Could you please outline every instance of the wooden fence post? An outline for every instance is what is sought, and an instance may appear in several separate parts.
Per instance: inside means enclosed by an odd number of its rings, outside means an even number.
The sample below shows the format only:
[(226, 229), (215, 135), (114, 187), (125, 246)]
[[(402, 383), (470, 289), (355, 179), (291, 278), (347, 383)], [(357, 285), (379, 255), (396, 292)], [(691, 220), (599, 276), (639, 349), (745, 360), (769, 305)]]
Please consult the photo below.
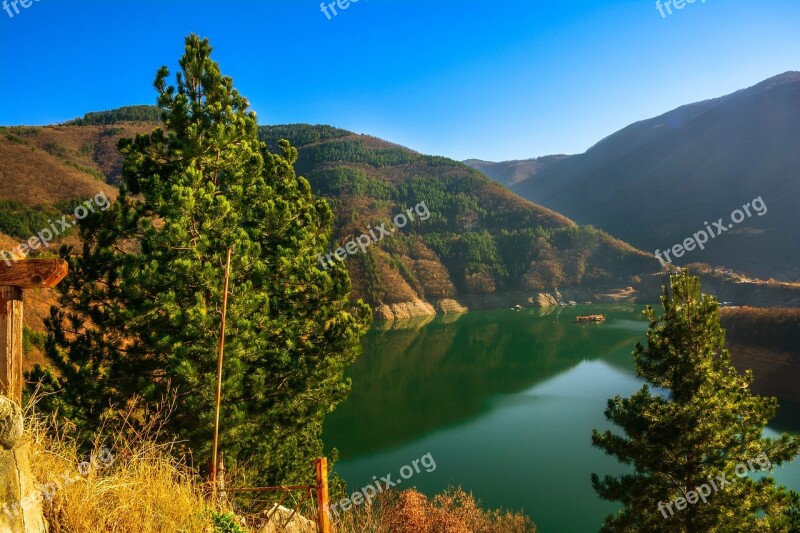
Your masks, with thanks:
[(0, 394), (4, 395), (19, 405), (21, 404), (22, 398), (23, 311), (22, 290), (17, 287), (5, 286), (0, 288)]
[(6, 396), (19, 405), (22, 401), (23, 377), (22, 368), (23, 346), (23, 289), (53, 287), (66, 276), (68, 268), (67, 263), (60, 259), (32, 259), (34, 260), (4, 261), (0, 260), (0, 393)]
[(319, 533), (331, 533), (331, 528), (330, 519), (328, 514), (329, 510), (329, 498), (328, 477), (327, 458), (322, 458), (316, 459), (317, 503), (317, 524)]

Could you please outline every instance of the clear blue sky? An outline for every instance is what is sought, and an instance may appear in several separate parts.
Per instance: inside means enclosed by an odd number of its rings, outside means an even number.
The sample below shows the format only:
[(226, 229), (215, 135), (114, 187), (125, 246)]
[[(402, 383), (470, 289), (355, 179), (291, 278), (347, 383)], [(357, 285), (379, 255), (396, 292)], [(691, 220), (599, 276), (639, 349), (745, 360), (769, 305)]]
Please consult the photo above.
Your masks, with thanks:
[(183, 37), (191, 32), (210, 38), (224, 73), (231, 76), (265, 124), (303, 122), (329, 124), (403, 144), (418, 151), (461, 159), (472, 157), (494, 160), (524, 158), (553, 153), (578, 153), (627, 124), (660, 114), (682, 104), (727, 94), (788, 70), (800, 70), (800, 0), (698, 0), (662, 18), (652, 0), (361, 0), (329, 20), (320, 10), (320, 0), (197, 1), (159, 0), (37, 0), (12, 18), (0, 9), (0, 125), (56, 123), (93, 111), (133, 104), (155, 103), (152, 82), (157, 68), (165, 63), (173, 70), (182, 51)]

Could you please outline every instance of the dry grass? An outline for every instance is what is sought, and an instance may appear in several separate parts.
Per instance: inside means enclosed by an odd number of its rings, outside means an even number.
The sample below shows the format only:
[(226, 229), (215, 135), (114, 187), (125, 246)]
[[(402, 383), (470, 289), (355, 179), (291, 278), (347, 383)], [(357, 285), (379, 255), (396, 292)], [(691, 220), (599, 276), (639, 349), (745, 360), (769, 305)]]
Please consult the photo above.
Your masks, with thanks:
[[(152, 430), (130, 437), (115, 436), (104, 441), (101, 435), (93, 442), (89, 453), (81, 453), (79, 445), (71, 436), (71, 427), (30, 413), (26, 418), (26, 434), (30, 442), (32, 471), (45, 496), (43, 506), (51, 533), (154, 533), (158, 532), (207, 533), (215, 532), (211, 512), (228, 513), (232, 511), (226, 502), (213, 504), (207, 496), (196, 472), (174, 458), (168, 446), (152, 444)], [(334, 531), (341, 533), (535, 533), (536, 528), (527, 516), (498, 510), (484, 511), (474, 497), (459, 488), (449, 490), (431, 499), (413, 489), (400, 492), (391, 491), (382, 494), (370, 504), (357, 506), (334, 519)]]
[(478, 500), (460, 488), (447, 490), (431, 500), (416, 490), (383, 493), (369, 505), (365, 504), (355, 507), (334, 520), (335, 531), (350, 533), (536, 533), (536, 528), (528, 516), (497, 510), (487, 511), (482, 509)]
[(80, 453), (78, 443), (70, 437), (69, 427), (35, 416), (27, 416), (26, 431), (31, 442), (31, 461), (33, 472), (45, 495), (43, 508), (52, 533), (143, 532), (213, 532), (209, 512), (213, 507), (203, 494), (195, 473), (184, 464), (172, 458), (167, 448), (153, 444), (146, 438), (115, 438), (105, 442), (100, 437), (93, 444), (91, 454)]
[[(158, 532), (209, 533), (215, 531), (210, 512), (227, 513), (231, 510), (226, 503), (214, 505), (205, 494), (196, 472), (173, 458), (168, 447), (153, 444), (146, 434), (123, 438), (118, 436), (105, 441), (100, 437), (93, 443), (91, 453), (81, 453), (69, 427), (29, 413), (26, 419), (26, 433), (31, 445), (31, 463), (34, 475), (45, 496), (43, 506), (51, 533), (154, 533)], [(334, 530), (340, 533), (535, 533), (536, 529), (528, 517), (498, 510), (484, 511), (474, 497), (459, 488), (446, 491), (431, 500), (415, 490), (383, 493), (370, 504), (358, 506), (334, 519)]]
[[(99, 169), (90, 156), (81, 156), (78, 151), (82, 145), (94, 142), (101, 130), (100, 128), (85, 128), (52, 126), (38, 129), (39, 133), (33, 135), (15, 134), (15, 128), (6, 128), (0, 131), (0, 160), (4, 161), (0, 173), (0, 198), (17, 200), (29, 206), (52, 204), (61, 201), (79, 198), (86, 199), (103, 191), (112, 199), (117, 195), (116, 189), (96, 177), (69, 165), (67, 161), (98, 171)], [(54, 146), (63, 147), (65, 156), (50, 154), (46, 148)], [(9, 134), (12, 138), (21, 140), (23, 144), (8, 139)]]
[(117, 193), (115, 187), (98, 178), (98, 174), (105, 174), (115, 184), (122, 164), (122, 157), (115, 147), (120, 137), (133, 137), (137, 134), (150, 131), (157, 125), (152, 123), (121, 123), (114, 126), (62, 126), (58, 125), (41, 127), (0, 127), (0, 159), (3, 163), (0, 173), (0, 199), (15, 199), (29, 206), (48, 204), (71, 199), (84, 199), (103, 191), (112, 199)]

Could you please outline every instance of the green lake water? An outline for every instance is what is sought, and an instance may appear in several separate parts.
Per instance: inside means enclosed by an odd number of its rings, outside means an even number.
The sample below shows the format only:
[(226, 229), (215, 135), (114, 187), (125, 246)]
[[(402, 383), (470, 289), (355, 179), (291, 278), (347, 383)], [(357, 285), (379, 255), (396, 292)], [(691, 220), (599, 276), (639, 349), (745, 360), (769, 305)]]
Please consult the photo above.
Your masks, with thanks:
[[(347, 482), (349, 493), (388, 474), (402, 487), (413, 486), (430, 495), (457, 484), (474, 493), (484, 506), (522, 510), (532, 517), (542, 533), (597, 532), (604, 516), (617, 510), (616, 505), (599, 499), (590, 485), (590, 473), (617, 474), (625, 469), (590, 444), (591, 429), (608, 427), (603, 414), (607, 399), (617, 394), (628, 396), (642, 385), (633, 370), (631, 353), (637, 341), (643, 341), (648, 323), (641, 317), (641, 305), (603, 305), (560, 308), (548, 312), (536, 309), (481, 311), (454, 317), (438, 317), (429, 323), (378, 325), (363, 339), (364, 353), (348, 374), (354, 381), (351, 397), (326, 421), (325, 442), (340, 452), (335, 471)], [(800, 433), (800, 407), (784, 405), (767, 433), (782, 431)], [(424, 467), (403, 481), (399, 469), (430, 452), (437, 467), (430, 473)], [(776, 472), (777, 481), (800, 491), (800, 461)], [(605, 324), (577, 324), (576, 315), (602, 312), (608, 318)]]

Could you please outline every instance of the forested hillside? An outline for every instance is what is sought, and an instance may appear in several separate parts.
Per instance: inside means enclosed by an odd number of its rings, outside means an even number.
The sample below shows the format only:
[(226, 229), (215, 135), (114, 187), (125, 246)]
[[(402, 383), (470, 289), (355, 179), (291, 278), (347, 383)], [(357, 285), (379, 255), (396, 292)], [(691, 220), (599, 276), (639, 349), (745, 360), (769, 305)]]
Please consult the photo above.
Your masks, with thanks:
[(392, 217), (424, 201), (431, 214), (427, 220), (417, 220), (366, 251), (346, 259), (357, 293), (376, 306), (422, 299), (434, 304), (446, 298), (477, 305), (503, 301), (494, 297), (508, 293), (514, 302), (524, 304), (539, 291), (572, 290), (588, 299), (593, 291), (637, 284), (637, 276), (657, 271), (658, 264), (647, 255), (591, 227), (579, 227), (564, 216), (520, 198), (465, 165), (446, 158), (423, 155), (381, 140), (326, 126), (291, 125), (260, 128), (262, 137), (274, 150), (278, 139), (285, 138), (300, 149), (297, 171), (308, 179), (315, 191), (329, 199), (338, 216), (336, 238), (340, 245), (383, 222), (389, 227)]

